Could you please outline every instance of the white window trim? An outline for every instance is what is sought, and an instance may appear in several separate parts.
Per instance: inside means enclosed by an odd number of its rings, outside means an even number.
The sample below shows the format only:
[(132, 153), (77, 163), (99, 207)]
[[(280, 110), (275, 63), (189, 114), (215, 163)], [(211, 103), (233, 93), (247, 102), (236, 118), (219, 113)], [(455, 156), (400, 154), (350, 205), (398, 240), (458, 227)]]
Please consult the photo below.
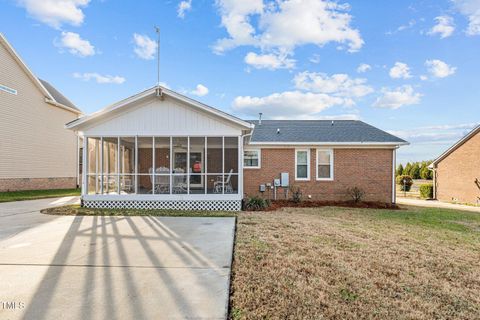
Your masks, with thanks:
[[(261, 149), (257, 149), (245, 148), (243, 151), (242, 156), (242, 161), (244, 170), (245, 169), (260, 169), (261, 167)], [(257, 151), (258, 153), (258, 166), (245, 166), (244, 161), (244, 153), (247, 151)]]
[[(316, 149), (316, 180), (319, 181), (333, 181), (334, 179), (334, 154), (333, 149)], [(317, 175), (319, 175), (318, 167), (319, 163), (318, 161), (319, 157), (318, 154), (320, 151), (325, 152), (329, 152), (330, 154), (330, 177), (328, 178), (321, 178)]]
[[(306, 149), (302, 148), (304, 149), (295, 149), (295, 180), (298, 181), (310, 181), (310, 170), (311, 172), (310, 164), (311, 160), (310, 155), (310, 149)], [(307, 152), (307, 178), (298, 178), (297, 176), (298, 172), (297, 167), (297, 156), (298, 152)]]

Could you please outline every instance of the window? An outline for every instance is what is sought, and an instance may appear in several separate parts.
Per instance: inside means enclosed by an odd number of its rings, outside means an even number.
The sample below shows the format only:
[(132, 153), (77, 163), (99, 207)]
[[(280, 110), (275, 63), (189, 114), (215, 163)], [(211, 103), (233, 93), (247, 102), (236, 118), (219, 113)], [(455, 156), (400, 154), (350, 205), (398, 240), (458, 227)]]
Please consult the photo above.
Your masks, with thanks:
[(260, 168), (260, 150), (245, 150), (244, 153), (244, 167), (247, 168)]
[(310, 180), (310, 150), (306, 149), (302, 149), (304, 150), (296, 150), (295, 165), (296, 163), (296, 174), (295, 179), (298, 180)]
[(329, 150), (319, 150), (321, 149), (317, 150), (317, 180), (333, 180), (333, 150), (327, 149)]

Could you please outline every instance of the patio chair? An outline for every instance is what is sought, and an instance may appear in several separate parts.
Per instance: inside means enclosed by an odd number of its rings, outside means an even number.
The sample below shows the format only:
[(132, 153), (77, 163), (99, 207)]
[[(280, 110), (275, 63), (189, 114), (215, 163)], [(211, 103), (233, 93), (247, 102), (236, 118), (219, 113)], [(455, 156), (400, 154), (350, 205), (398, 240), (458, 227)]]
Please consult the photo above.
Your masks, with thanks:
[(174, 171), (175, 174), (181, 174), (183, 175), (173, 175), (172, 192), (178, 194), (182, 194), (187, 192), (187, 185), (186, 180), (187, 176), (183, 174), (186, 171), (180, 168), (176, 168)]
[(216, 180), (214, 182), (214, 193), (222, 193), (222, 187), (224, 187), (225, 191), (225, 193), (233, 193), (233, 188), (231, 182), (231, 178), (233, 171), (231, 168), (227, 176), (217, 176)]
[(157, 193), (164, 194), (169, 193), (170, 187), (170, 176), (168, 175), (170, 171), (168, 168), (164, 167), (160, 167), (156, 169), (156, 174), (166, 174), (164, 175), (156, 175), (155, 178), (155, 193)]

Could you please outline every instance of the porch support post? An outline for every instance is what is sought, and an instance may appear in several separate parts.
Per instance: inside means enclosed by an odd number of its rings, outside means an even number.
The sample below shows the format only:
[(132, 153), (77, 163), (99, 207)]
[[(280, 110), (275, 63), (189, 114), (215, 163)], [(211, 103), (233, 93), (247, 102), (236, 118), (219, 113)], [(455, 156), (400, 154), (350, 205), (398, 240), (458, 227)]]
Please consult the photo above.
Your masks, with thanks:
[(101, 137), (100, 142), (100, 175), (101, 173), (100, 181), (101, 185), (100, 188), (101, 194), (104, 194), (104, 177), (103, 173), (104, 165), (103, 167), (104, 161), (103, 159), (104, 155), (104, 144), (103, 137)]
[(169, 194), (173, 194), (173, 189), (172, 191), (173, 183), (173, 169), (174, 171), (173, 164), (173, 138), (174, 137), (170, 136), (170, 141), (169, 156), (170, 166), (169, 164), (170, 169), (169, 174)]
[(187, 139), (187, 166), (186, 170), (187, 178), (186, 176), (187, 184), (187, 194), (190, 194), (190, 136), (188, 136)]
[(121, 190), (120, 181), (120, 150), (121, 152), (120, 143), (120, 137), (117, 137), (117, 157), (116, 161), (117, 169), (116, 171), (117, 175), (116, 180), (117, 178), (117, 192), (119, 195)]
[(82, 158), (83, 156), (82, 165), (82, 182), (81, 191), (82, 195), (84, 195), (88, 194), (88, 186), (87, 175), (87, 171), (89, 167), (89, 164), (87, 164), (87, 156), (86, 156), (88, 151), (87, 148), (88, 147), (87, 142), (88, 138), (83, 137), (83, 143)]
[(243, 199), (243, 145), (242, 140), (243, 140), (241, 136), (239, 136), (238, 139), (238, 149), (237, 147), (238, 153), (238, 193)]
[(135, 136), (135, 157), (134, 161), (135, 171), (134, 169), (135, 177), (135, 185), (134, 190), (135, 188), (135, 194), (138, 194), (138, 183), (139, 185), (138, 176), (138, 136)]

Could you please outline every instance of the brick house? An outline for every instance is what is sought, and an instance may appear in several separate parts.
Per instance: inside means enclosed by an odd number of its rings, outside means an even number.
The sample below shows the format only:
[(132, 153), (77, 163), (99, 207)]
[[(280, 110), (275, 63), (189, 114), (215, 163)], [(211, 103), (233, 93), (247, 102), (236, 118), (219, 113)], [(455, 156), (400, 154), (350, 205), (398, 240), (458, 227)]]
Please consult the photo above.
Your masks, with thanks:
[(64, 124), (77, 118), (83, 113), (71, 102), (49, 83), (36, 77), (23, 61), (4, 36), (0, 32), (0, 182), (0, 191), (43, 189), (75, 188), (79, 183), (78, 164), (79, 155), (77, 137), (73, 132), (65, 131)]
[(439, 200), (443, 201), (476, 204), (480, 204), (480, 124), (464, 137), (448, 149), (436, 159), (433, 162), (430, 167), (434, 172), (434, 197)]
[(68, 123), (66, 127), (76, 132), (83, 140), (83, 171), (82, 200), (84, 205), (90, 207), (203, 209), (216, 210), (239, 210), (243, 197), (257, 195), (278, 199), (285, 198), (291, 185), (298, 185), (306, 197), (315, 200), (348, 200), (347, 188), (357, 186), (366, 192), (365, 200), (391, 203), (395, 201), (394, 174), (396, 149), (407, 142), (360, 121), (316, 121), (270, 120), (246, 121), (191, 99), (161, 86), (157, 86), (114, 104), (93, 114)]

